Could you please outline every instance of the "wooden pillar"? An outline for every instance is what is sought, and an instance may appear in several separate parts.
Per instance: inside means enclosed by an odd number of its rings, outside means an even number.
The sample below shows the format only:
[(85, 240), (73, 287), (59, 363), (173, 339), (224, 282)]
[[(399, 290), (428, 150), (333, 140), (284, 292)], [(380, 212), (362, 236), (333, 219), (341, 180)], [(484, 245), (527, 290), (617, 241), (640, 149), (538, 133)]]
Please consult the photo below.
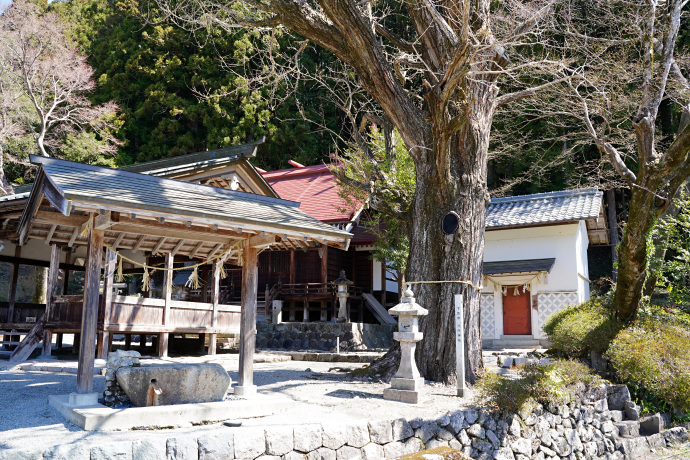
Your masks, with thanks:
[(70, 271), (68, 267), (71, 263), (71, 252), (67, 249), (65, 257), (65, 262), (64, 275), (62, 285), (62, 295), (67, 295), (68, 291), (69, 277)]
[(611, 247), (612, 269), (612, 278), (613, 282), (617, 282), (617, 247), (619, 243), (619, 235), (617, 218), (616, 207), (615, 190), (610, 188), (607, 192), (607, 201), (608, 205), (607, 210), (607, 216), (609, 227), (609, 243)]
[(291, 249), (290, 254), (290, 263), (289, 280), (289, 284), (294, 284), (295, 282), (296, 276), (296, 272), (295, 261), (296, 251)]
[(103, 286), (103, 309), (104, 313), (103, 320), (103, 329), (99, 334), (97, 352), (97, 356), (102, 359), (106, 359), (110, 350), (108, 344), (111, 343), (110, 333), (108, 329), (111, 312), (113, 291), (113, 285), (116, 268), (117, 254), (109, 248), (106, 251)]
[(147, 335), (145, 334), (140, 334), (140, 339), (139, 344), (141, 349), (145, 348), (147, 340), (146, 342)]
[(79, 355), (77, 381), (77, 393), (82, 394), (93, 392), (93, 382), (94, 360), (96, 349), (96, 333), (98, 317), (99, 295), (99, 288), (101, 272), (101, 263), (104, 239), (104, 230), (95, 228), (95, 214), (91, 214), (89, 218), (89, 233), (88, 252), (86, 264), (84, 297), (82, 317), (80, 349)]
[(57, 333), (56, 336), (56, 346), (57, 348), (61, 348), (63, 345), (63, 338), (64, 334), (62, 333)]
[(251, 246), (251, 238), (244, 242), (242, 272), (242, 291), (239, 358), (239, 374), (238, 385), (235, 389), (235, 395), (250, 395), (256, 393), (256, 387), (253, 383), (253, 361), (256, 337), (256, 311), (258, 280), (257, 260), (258, 256), (258, 249)]
[(209, 344), (208, 355), (216, 355), (217, 339), (218, 316), (219, 304), (220, 280), (220, 268), (224, 261), (214, 260), (212, 269), (211, 298), (211, 303), (213, 308), (212, 313), (212, 327), (214, 331), (209, 336)]
[(197, 343), (197, 349), (199, 353), (204, 353), (205, 349), (206, 334), (204, 333), (200, 333), (198, 334)]
[[(163, 281), (163, 290), (164, 308), (162, 322), (162, 326), (168, 326), (170, 313), (171, 304), (172, 284), (173, 274), (172, 270), (174, 261), (174, 255), (168, 252), (165, 257), (165, 269)], [(158, 337), (158, 357), (168, 357), (169, 339), (169, 332), (161, 332)]]
[[(57, 244), (51, 244), (51, 253), (47, 284), (46, 301), (46, 307), (44, 317), (44, 324), (49, 321), (53, 306), (53, 300), (58, 283), (58, 279), (60, 259), (61, 250)], [(42, 354), (45, 356), (50, 356), (52, 351), (52, 333), (48, 330), (44, 328), (43, 339), (43, 349)]]
[(73, 337), (72, 352), (74, 354), (78, 354), (80, 349), (81, 334), (79, 333), (75, 333)]
[[(321, 259), (321, 283), (328, 288), (328, 282), (329, 284), (328, 275), (328, 247), (325, 243), (319, 250), (319, 254)], [(321, 302), (320, 305), (321, 306), (319, 314), (321, 320), (323, 320), (326, 313), (323, 302)], [(308, 321), (308, 309), (307, 312), (307, 317), (306, 321)]]
[[(17, 286), (19, 273), (19, 263), (15, 261), (12, 265), (12, 270), (10, 276), (8, 298), (8, 306), (7, 323), (14, 323), (14, 309), (15, 305), (16, 293)], [(19, 259), (21, 256), (21, 246), (17, 245), (15, 248), (15, 259)]]
[(303, 306), (303, 322), (309, 322), (309, 300), (307, 297), (304, 301)]
[(131, 350), (132, 336), (132, 334), (125, 334), (125, 350)]
[(381, 260), (381, 280), (382, 286), (381, 299), (381, 303), (383, 307), (387, 309), (386, 305), (387, 289), (387, 284), (386, 279), (387, 277), (386, 264), (385, 260)]

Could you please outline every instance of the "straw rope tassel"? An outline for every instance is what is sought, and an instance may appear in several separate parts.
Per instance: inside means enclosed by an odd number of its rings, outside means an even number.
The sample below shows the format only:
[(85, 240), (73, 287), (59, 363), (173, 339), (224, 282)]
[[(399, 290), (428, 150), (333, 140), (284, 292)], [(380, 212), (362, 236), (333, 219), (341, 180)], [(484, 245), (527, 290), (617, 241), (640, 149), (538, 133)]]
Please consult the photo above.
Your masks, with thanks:
[(185, 285), (194, 289), (198, 289), (200, 286), (198, 271), (198, 266), (194, 266), (193, 272), (190, 275)]
[(221, 261), (219, 261), (218, 271), (218, 275), (220, 279), (224, 279), (227, 277), (227, 273), (224, 267), (224, 263), (221, 259)]
[(80, 234), (81, 237), (86, 237), (89, 235), (90, 223), (90, 219), (87, 219)]
[(122, 256), (119, 256), (119, 258), (116, 275), (116, 281), (121, 283), (124, 279), (123, 270), (123, 260)]
[(150, 287), (150, 275), (148, 269), (149, 268), (145, 266), (144, 268), (144, 272), (142, 280), (142, 290), (145, 291), (149, 291)]

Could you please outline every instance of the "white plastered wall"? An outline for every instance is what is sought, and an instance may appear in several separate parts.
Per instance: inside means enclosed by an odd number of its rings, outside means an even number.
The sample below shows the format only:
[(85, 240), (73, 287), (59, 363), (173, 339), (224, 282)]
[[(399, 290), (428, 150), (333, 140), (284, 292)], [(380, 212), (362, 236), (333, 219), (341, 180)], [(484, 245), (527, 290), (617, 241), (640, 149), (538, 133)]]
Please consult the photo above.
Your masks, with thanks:
[(503, 311), (501, 286), (527, 284), (531, 294), (532, 308), (531, 312), (532, 336), (537, 339), (545, 338), (542, 329), (545, 320), (548, 316), (572, 303), (586, 300), (589, 296), (589, 289), (587, 263), (587, 250), (588, 240), (585, 222), (578, 223), (537, 227), (487, 231), (485, 235), (485, 249), (484, 262), (555, 258), (554, 266), (548, 275), (535, 273), (512, 275), (492, 275), (485, 279), (485, 284), (482, 294), (482, 328), (483, 340), (501, 339), (503, 335)]
[[(382, 290), (382, 263), (377, 260), (373, 260), (373, 290), (376, 291)], [(386, 279), (386, 290), (389, 292), (398, 292), (398, 286), (396, 282)]]

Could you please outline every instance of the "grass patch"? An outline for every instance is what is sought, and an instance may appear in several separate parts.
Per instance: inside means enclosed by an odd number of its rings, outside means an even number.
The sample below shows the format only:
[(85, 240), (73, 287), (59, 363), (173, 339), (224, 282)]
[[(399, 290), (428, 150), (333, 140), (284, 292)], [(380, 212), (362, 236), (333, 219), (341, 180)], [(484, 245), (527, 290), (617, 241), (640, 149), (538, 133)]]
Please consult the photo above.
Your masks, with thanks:
[(587, 357), (591, 351), (602, 353), (606, 351), (610, 342), (621, 329), (621, 323), (612, 316), (610, 307), (607, 301), (601, 298), (593, 298), (581, 304), (569, 307), (550, 316), (543, 328), (552, 344), (553, 348), (570, 357)]
[(577, 361), (571, 360), (560, 360), (547, 365), (527, 363), (518, 367), (519, 378), (511, 379), (492, 372), (485, 373), (479, 380), (476, 386), (481, 404), (490, 408), (507, 413), (519, 413), (538, 403), (542, 404), (551, 403), (558, 404), (571, 402), (576, 396), (578, 382), (589, 386), (601, 384), (601, 379), (593, 373), (589, 367)]

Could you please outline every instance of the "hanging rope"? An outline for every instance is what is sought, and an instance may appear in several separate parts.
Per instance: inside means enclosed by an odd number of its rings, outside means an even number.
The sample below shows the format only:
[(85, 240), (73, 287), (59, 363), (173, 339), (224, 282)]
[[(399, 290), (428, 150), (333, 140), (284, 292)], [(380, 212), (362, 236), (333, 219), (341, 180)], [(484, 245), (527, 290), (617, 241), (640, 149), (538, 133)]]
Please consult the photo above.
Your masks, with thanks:
[(403, 291), (406, 290), (408, 285), (419, 284), (442, 284), (446, 283), (465, 284), (470, 286), (480, 291), (482, 290), (482, 286), (478, 286), (469, 281), (459, 280), (447, 280), (445, 281), (422, 281), (406, 282)]
[[(151, 266), (137, 261), (123, 255), (105, 243), (104, 246), (116, 255), (119, 259), (116, 275), (117, 282), (121, 282), (124, 278), (122, 265), (123, 259), (134, 265), (145, 268), (142, 281), (142, 289), (147, 292), (150, 288), (150, 279), (154, 271), (161, 270), (168, 274), (176, 271), (192, 269), (192, 273), (185, 284), (186, 286), (190, 286), (194, 289), (198, 289), (200, 285), (198, 271), (198, 267), (214, 261), (220, 261), (219, 270), (219, 275), (222, 280), (228, 275), (223, 267), (223, 263), (234, 249), (238, 254), (238, 262), (241, 266), (241, 258), (242, 240), (235, 244), (219, 255), (193, 265), (189, 265), (175, 268), (175, 267), (170, 268)], [(88, 233), (88, 225), (86, 229)]]

